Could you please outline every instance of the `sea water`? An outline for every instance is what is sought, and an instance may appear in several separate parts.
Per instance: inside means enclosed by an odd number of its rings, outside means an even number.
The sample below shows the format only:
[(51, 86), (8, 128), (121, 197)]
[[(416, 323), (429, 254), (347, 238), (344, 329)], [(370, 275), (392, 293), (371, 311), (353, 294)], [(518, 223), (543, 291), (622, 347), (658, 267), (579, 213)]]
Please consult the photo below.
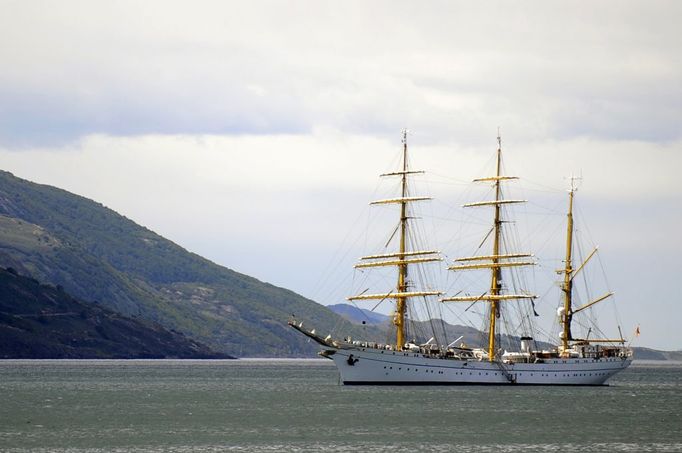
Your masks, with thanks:
[(334, 364), (324, 360), (147, 361), (0, 361), (0, 452), (85, 452), (360, 451), (557, 452), (682, 451), (682, 363), (636, 361), (630, 368), (612, 378), (608, 387), (490, 386), (340, 386)]

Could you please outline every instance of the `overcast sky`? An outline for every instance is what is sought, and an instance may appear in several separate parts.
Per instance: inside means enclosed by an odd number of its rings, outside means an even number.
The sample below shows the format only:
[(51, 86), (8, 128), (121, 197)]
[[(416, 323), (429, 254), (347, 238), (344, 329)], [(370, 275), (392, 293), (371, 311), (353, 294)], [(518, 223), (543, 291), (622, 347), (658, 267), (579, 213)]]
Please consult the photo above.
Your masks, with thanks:
[[(437, 217), (453, 214), (472, 192), (463, 183), (490, 171), (498, 125), (502, 131), (507, 170), (523, 178), (516, 190), (531, 201), (526, 209), (536, 240), (524, 245), (550, 253), (561, 248), (567, 175), (583, 175), (578, 197), (593, 240), (598, 243), (626, 336), (640, 323), (642, 334), (636, 344), (668, 349), (682, 349), (682, 298), (675, 284), (680, 278), (682, 199), (678, 178), (682, 164), (682, 4), (678, 2), (489, 2), (475, 7), (469, 2), (78, 2), (4, 1), (0, 2), (0, 168), (36, 182), (54, 185), (96, 200), (189, 249), (230, 268), (291, 289), (325, 304), (342, 302), (353, 282), (340, 289), (363, 245), (369, 200), (392, 187), (377, 186), (377, 175), (396, 166), (402, 128), (409, 128), (413, 163), (431, 173), (421, 184), (439, 198), (428, 207)], [(438, 232), (447, 247), (457, 230)], [(443, 250), (451, 257), (459, 250)]]

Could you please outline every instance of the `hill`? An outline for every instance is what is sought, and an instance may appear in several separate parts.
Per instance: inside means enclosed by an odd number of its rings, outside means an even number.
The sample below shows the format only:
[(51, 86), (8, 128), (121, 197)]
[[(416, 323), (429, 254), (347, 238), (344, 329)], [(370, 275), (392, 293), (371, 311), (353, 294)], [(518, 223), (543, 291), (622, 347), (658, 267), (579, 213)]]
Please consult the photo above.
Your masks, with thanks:
[(19, 275), (12, 268), (0, 270), (0, 358), (27, 358), (31, 359), (50, 358), (194, 358), (232, 358), (228, 355), (217, 353), (179, 333), (169, 331), (158, 325), (129, 318), (93, 304), (84, 303), (72, 297), (61, 288), (40, 284), (36, 280)]
[(388, 322), (389, 318), (388, 316), (368, 310), (359, 308), (348, 304), (334, 304), (326, 307), (355, 324), (360, 324), (364, 323), (370, 325), (379, 325)]
[[(487, 343), (487, 335), (479, 330), (468, 326), (454, 325), (438, 320), (433, 320), (429, 322), (420, 322), (414, 323), (413, 329), (417, 334), (419, 341), (425, 341), (434, 327), (437, 332), (445, 332), (445, 337), (451, 342), (461, 337), (457, 344), (464, 342), (469, 347), (485, 347)], [(354, 324), (365, 324), (372, 327), (377, 331), (371, 333), (381, 341), (388, 342), (392, 341), (393, 336), (389, 331), (389, 316), (363, 309), (347, 304), (336, 304), (327, 307)], [(665, 351), (642, 347), (633, 347), (634, 356), (636, 360), (662, 360), (682, 361), (682, 351)], [(520, 338), (504, 335), (501, 339), (503, 347), (507, 347), (511, 350), (519, 346)], [(533, 348), (550, 349), (554, 346), (542, 341), (537, 341)]]
[[(486, 333), (472, 327), (459, 325), (453, 325), (439, 319), (433, 319), (429, 321), (413, 321), (408, 324), (409, 334), (418, 342), (427, 341), (435, 330), (439, 338), (443, 338), (450, 342), (456, 341), (456, 345), (464, 344), (470, 347), (487, 347), (488, 338)], [(367, 330), (363, 336), (365, 338), (371, 336), (387, 343), (394, 341), (394, 334), (389, 323), (391, 317), (347, 304), (336, 304), (328, 307), (352, 323), (357, 324), (364, 324), (371, 327), (371, 330)], [(500, 339), (502, 348), (506, 347), (510, 350), (516, 350), (520, 344), (520, 338), (507, 335), (502, 335)], [(533, 348), (546, 349), (553, 347), (548, 343), (537, 340)]]
[(657, 350), (649, 348), (641, 347), (633, 347), (634, 354), (635, 360), (663, 360), (682, 361), (682, 351), (665, 351)]
[(103, 306), (121, 314), (151, 321), (178, 331), (223, 353), (242, 356), (309, 356), (317, 353), (317, 348), (285, 325), (289, 315), (295, 314), (315, 325), (319, 331), (332, 331), (336, 326), (341, 331), (354, 334), (362, 331), (328, 309), (291, 291), (268, 284), (213, 263), (183, 248), (96, 202), (54, 187), (37, 184), (15, 177), (10, 173), (0, 171), (0, 267), (14, 267), (20, 273), (63, 288), (78, 299), (98, 302)]

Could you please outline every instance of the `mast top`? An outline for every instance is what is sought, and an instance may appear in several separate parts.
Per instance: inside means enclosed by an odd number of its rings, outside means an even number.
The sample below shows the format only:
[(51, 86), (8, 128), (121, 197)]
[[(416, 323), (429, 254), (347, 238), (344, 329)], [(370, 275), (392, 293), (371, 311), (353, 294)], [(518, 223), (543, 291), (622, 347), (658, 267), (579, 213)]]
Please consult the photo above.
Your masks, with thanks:
[(570, 191), (568, 191), (572, 193), (577, 192), (580, 181), (582, 181), (582, 175), (580, 176), (576, 176), (572, 174), (570, 175), (572, 176), (568, 177), (568, 178), (570, 182)]

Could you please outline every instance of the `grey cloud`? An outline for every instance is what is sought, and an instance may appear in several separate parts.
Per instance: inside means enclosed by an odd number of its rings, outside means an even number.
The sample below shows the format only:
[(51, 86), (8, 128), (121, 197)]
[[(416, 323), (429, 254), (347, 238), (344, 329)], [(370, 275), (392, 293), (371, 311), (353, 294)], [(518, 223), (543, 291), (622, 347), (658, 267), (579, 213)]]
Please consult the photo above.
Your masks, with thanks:
[(238, 4), (207, 2), (196, 8), (159, 2), (74, 3), (46, 4), (16, 1), (0, 19), (0, 143), (7, 145), (46, 145), (67, 142), (92, 133), (116, 135), (157, 134), (251, 134), (306, 133), (319, 127), (385, 137), (406, 126), (421, 131), (424, 142), (442, 142), (455, 138), (463, 143), (481, 143), (500, 125), (527, 139), (576, 136), (664, 141), (680, 138), (682, 57), (676, 21), (682, 7), (676, 2), (604, 2), (579, 9), (572, 3), (527, 2), (520, 5), (494, 4), (475, 6), (446, 2), (415, 6), (409, 2), (350, 3), (343, 14), (324, 2)]
[(134, 89), (106, 93), (94, 102), (84, 102), (77, 92), (50, 93), (32, 92), (19, 95), (0, 90), (0, 144), (12, 146), (55, 145), (67, 143), (85, 135), (100, 133), (112, 135), (175, 134), (260, 134), (305, 133), (312, 129), (304, 111), (296, 115), (288, 113), (298, 101), (287, 97), (261, 99), (245, 90), (228, 93), (184, 93), (183, 97), (164, 90), (141, 92)]

